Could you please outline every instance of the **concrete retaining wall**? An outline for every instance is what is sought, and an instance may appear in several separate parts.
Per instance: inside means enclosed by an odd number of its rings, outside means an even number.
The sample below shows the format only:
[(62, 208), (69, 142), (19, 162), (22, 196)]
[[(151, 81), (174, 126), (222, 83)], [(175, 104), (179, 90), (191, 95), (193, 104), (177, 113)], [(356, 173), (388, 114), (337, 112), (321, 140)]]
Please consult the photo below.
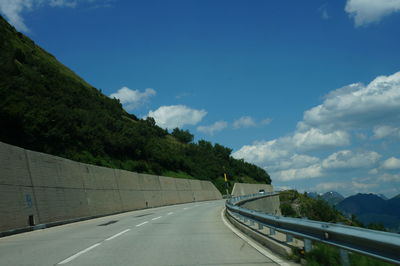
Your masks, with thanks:
[(280, 204), (280, 200), (279, 195), (275, 195), (271, 196), (268, 196), (261, 198), (255, 200), (247, 201), (240, 205), (241, 207), (253, 210), (270, 214), (274, 215), (281, 216)]
[(257, 193), (261, 190), (263, 190), (266, 192), (273, 192), (273, 188), (272, 185), (264, 184), (257, 184), (239, 183), (235, 183), (231, 194), (233, 196), (239, 196), (253, 194)]
[(84, 217), (104, 215), (131, 210), (197, 201), (219, 199), (223, 198), (220, 193), (211, 182), (207, 181), (179, 179), (168, 177), (149, 175), (85, 164), (46, 154), (27, 150), (0, 142), (0, 232), (29, 226), (29, 216), (33, 216), (35, 224), (48, 223)]

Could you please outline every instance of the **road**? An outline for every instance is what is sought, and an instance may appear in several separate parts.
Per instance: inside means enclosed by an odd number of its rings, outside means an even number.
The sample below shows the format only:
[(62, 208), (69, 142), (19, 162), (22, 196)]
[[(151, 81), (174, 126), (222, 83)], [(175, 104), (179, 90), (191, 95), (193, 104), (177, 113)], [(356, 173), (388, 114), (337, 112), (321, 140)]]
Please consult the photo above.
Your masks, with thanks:
[(176, 205), (135, 211), (31, 232), (0, 238), (0, 265), (36, 265), (40, 266), (51, 265), (153, 265), (186, 266), (195, 265), (279, 265), (263, 255), (231, 231), (220, 218), (225, 202), (220, 200)]

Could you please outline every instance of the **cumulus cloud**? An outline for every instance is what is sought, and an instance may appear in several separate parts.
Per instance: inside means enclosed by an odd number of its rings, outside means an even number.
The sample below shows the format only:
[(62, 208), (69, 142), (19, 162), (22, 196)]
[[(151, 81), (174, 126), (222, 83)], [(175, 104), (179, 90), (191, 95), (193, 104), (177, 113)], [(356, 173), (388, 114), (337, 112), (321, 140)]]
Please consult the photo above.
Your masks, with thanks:
[(80, 3), (84, 2), (91, 3), (98, 1), (99, 0), (0, 0), (0, 13), (5, 16), (9, 23), (13, 25), (17, 30), (24, 32), (29, 32), (29, 28), (27, 27), (21, 14), (27, 11), (32, 11), (35, 9), (46, 6), (55, 7), (62, 8), (60, 7), (74, 8)]
[(323, 176), (322, 169), (320, 165), (319, 164), (315, 164), (304, 168), (292, 169), (285, 170), (273, 173), (272, 176), (277, 179), (281, 181), (288, 181), (300, 179), (304, 179), (315, 178)]
[(280, 160), (287, 158), (296, 154), (296, 151), (307, 151), (330, 147), (335, 147), (348, 145), (350, 141), (348, 133), (341, 131), (336, 131), (329, 133), (325, 133), (317, 128), (312, 128), (307, 131), (294, 133), (294, 135), (280, 138), (270, 141), (256, 142), (251, 145), (246, 145), (232, 154), (235, 158), (244, 159), (249, 162), (263, 165), (264, 167), (273, 161)]
[(33, 6), (35, 1), (31, 0), (0, 0), (0, 13), (4, 15), (11, 24), (19, 30), (25, 32), (29, 32), (29, 28), (25, 25), (24, 20), (21, 15), (21, 12), (25, 10), (31, 10)]
[(382, 175), (378, 178), (378, 181), (385, 182), (400, 182), (400, 174), (390, 174), (386, 173)]
[(400, 71), (390, 76), (381, 76), (376, 78), (366, 86), (360, 83), (352, 84), (343, 88), (333, 91), (327, 95), (323, 103), (305, 112), (302, 123), (299, 123), (299, 129), (302, 130), (312, 127), (322, 128), (326, 130), (339, 129), (353, 129), (369, 127), (374, 124), (381, 124), (383, 121), (390, 122), (398, 121), (400, 117)]
[(256, 142), (251, 145), (246, 145), (237, 151), (232, 154), (233, 157), (239, 159), (243, 159), (249, 162), (257, 164), (264, 167), (278, 160), (289, 157), (292, 153), (286, 149), (282, 149), (280, 143), (279, 138), (274, 140), (261, 142)]
[(324, 160), (323, 159), (322, 165), (324, 169), (340, 169), (359, 168), (363, 168), (370, 167), (378, 162), (381, 155), (376, 152), (371, 151), (355, 152), (348, 150), (344, 150), (333, 153), (329, 156)]
[(292, 168), (297, 169), (309, 167), (309, 166), (314, 165), (320, 162), (320, 160), (318, 157), (310, 156), (302, 154), (295, 154), (289, 157), (290, 158), (280, 160), (276, 162), (269, 167), (272, 171), (290, 169)]
[(350, 137), (348, 133), (344, 131), (339, 130), (326, 133), (320, 129), (316, 128), (311, 128), (304, 132), (296, 132), (293, 136), (282, 139), (288, 142), (296, 147), (301, 150), (311, 150), (324, 148), (329, 147), (345, 146), (350, 144)]
[(389, 170), (400, 169), (400, 159), (393, 157), (391, 157), (383, 162), (381, 168)]
[(380, 21), (383, 17), (399, 11), (400, 11), (400, 0), (348, 0), (345, 7), (345, 11), (350, 15), (350, 17), (354, 18), (355, 26), (359, 27), (360, 26), (367, 25), (371, 23), (375, 23)]
[(117, 91), (117, 92), (110, 95), (111, 98), (115, 98), (120, 100), (126, 110), (130, 111), (135, 109), (137, 108), (143, 104), (148, 101), (149, 98), (155, 95), (156, 95), (156, 91), (154, 89), (148, 88), (144, 90), (146, 91), (141, 92), (138, 90), (132, 90), (127, 87), (122, 87), (122, 88)]
[(387, 137), (399, 137), (400, 139), (400, 128), (398, 128), (391, 126), (385, 125), (381, 125), (383, 126), (378, 126), (373, 129), (374, 137), (375, 138), (379, 139)]
[[(333, 91), (326, 96), (321, 104), (305, 111), (303, 116), (303, 120), (298, 123), (295, 131), (287, 136), (265, 141), (257, 141), (250, 145), (243, 146), (232, 154), (232, 156), (258, 165), (270, 172), (272, 178), (282, 181), (287, 181), (330, 176), (343, 168), (352, 171), (362, 170), (366, 172), (372, 168), (370, 174), (378, 174), (383, 168), (378, 165), (381, 155), (373, 151), (363, 151), (346, 149), (335, 151), (325, 158), (320, 158), (308, 155), (310, 152), (335, 150), (340, 147), (351, 146), (352, 134), (359, 137), (355, 141), (364, 141), (368, 138), (366, 132), (373, 129), (375, 139), (400, 135), (400, 131), (397, 126), (400, 118), (400, 72), (391, 75), (377, 77), (367, 85), (356, 83)], [(363, 182), (354, 181), (353, 188), (368, 189), (360, 184)]]
[(153, 117), (155, 120), (157, 125), (163, 128), (173, 129), (177, 127), (179, 128), (185, 125), (195, 125), (199, 123), (204, 117), (208, 113), (204, 110), (193, 109), (183, 105), (172, 105), (170, 106), (160, 106), (157, 110), (149, 112), (146, 117)]
[(228, 123), (225, 121), (218, 121), (213, 124), (208, 126), (198, 126), (197, 129), (200, 132), (207, 134), (212, 135), (216, 132), (218, 132), (224, 129), (228, 126)]
[(233, 127), (236, 129), (240, 128), (251, 127), (256, 126), (256, 122), (255, 121), (252, 117), (248, 116), (243, 116), (233, 122)]

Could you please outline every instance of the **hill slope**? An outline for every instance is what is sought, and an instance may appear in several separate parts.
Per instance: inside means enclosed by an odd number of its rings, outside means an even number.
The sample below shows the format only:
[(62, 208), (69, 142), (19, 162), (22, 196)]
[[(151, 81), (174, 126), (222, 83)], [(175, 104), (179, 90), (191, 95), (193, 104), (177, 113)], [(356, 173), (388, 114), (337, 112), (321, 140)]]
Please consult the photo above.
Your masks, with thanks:
[(400, 231), (400, 199), (393, 198), (389, 200), (385, 200), (377, 195), (373, 194), (363, 194), (359, 193), (359, 194), (351, 196), (345, 199), (337, 205), (338, 209), (347, 214), (352, 214), (356, 215), (359, 220), (366, 224), (371, 223), (381, 223), (387, 228), (394, 231)]
[(64, 157), (82, 162), (146, 173), (210, 180), (221, 190), (223, 189), (223, 168), (234, 181), (249, 180), (265, 183), (271, 183), (268, 173), (257, 166), (230, 157), (231, 149), (202, 140), (197, 143), (191, 143), (193, 136), (187, 131), (177, 129), (171, 134), (156, 125), (154, 119), (150, 118), (144, 120), (124, 111), (119, 101), (108, 97), (87, 83), (24, 35), (18, 32), (0, 16), (0, 129), (0, 141), (30, 149)]

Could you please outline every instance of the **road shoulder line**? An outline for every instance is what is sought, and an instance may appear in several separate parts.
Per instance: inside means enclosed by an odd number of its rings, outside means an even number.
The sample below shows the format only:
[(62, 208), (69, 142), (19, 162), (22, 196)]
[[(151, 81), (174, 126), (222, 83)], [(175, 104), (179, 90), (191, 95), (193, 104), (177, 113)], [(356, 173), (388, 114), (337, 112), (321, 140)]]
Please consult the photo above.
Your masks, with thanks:
[(240, 238), (259, 252), (266, 257), (270, 259), (275, 263), (281, 266), (290, 266), (292, 265), (284, 261), (280, 258), (272, 254), (271, 252), (255, 241), (241, 232), (227, 221), (224, 214), (225, 212), (225, 208), (223, 208), (221, 212), (221, 218), (224, 224), (234, 233)]

